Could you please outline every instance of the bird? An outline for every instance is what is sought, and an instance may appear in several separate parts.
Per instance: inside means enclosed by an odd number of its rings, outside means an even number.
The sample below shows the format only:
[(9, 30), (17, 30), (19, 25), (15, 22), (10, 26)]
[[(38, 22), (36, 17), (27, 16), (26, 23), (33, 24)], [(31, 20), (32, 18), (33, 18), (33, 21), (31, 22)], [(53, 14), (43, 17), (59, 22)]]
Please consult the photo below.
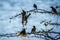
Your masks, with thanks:
[(35, 4), (33, 4), (34, 9), (37, 9), (37, 5)]
[(22, 30), (22, 31), (17, 33), (17, 36), (21, 36), (20, 35), (24, 37), (28, 37), (27, 36), (25, 28)]
[(36, 31), (36, 27), (34, 25), (31, 31), (31, 33), (37, 32)]
[(26, 34), (26, 29), (24, 27), (23, 29), (20, 33), (22, 37), (26, 40), (28, 39), (27, 32)]
[(56, 13), (57, 15), (57, 10), (52, 6), (51, 5), (52, 13)]
[(60, 6), (56, 6), (56, 8), (60, 8)]
[(22, 36), (24, 39), (25, 40), (29, 39), (28, 38), (25, 28), (23, 28), (22, 31), (17, 33), (17, 36)]
[(22, 24), (24, 28), (24, 23), (26, 22), (24, 22), (26, 18), (26, 11), (24, 10), (23, 9), (21, 15), (22, 13)]

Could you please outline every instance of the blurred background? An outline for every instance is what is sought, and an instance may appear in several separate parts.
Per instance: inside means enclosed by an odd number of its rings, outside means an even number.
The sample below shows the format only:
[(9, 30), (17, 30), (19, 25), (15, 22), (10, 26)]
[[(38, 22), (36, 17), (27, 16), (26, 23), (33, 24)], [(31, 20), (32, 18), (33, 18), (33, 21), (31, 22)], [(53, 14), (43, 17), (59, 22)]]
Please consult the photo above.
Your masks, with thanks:
[[(34, 3), (37, 4), (38, 9), (44, 9), (48, 11), (51, 11), (51, 8), (49, 7), (54, 6), (60, 6), (60, 0), (0, 0), (0, 34), (5, 33), (16, 33), (17, 31), (21, 31), (23, 27), (22, 28), (21, 20), (22, 22), (21, 17), (22, 16), (19, 16), (15, 18), (14, 17), (11, 21), (11, 23), (9, 23), (10, 19), (9, 18), (16, 15), (17, 14), (21, 13), (22, 9), (24, 9), (26, 11), (33, 9), (33, 5)], [(52, 14), (54, 15), (50, 14), (44, 13), (36, 13), (36, 15), (33, 13), (30, 14), (32, 15), (28, 18), (28, 22), (26, 26), (25, 27), (26, 29), (27, 27), (26, 32), (31, 32), (32, 26), (35, 25), (36, 27), (36, 31), (38, 31), (42, 29), (46, 30), (46, 29), (45, 25), (41, 24), (40, 23), (40, 22), (45, 20), (47, 22), (51, 20), (52, 23), (60, 23), (60, 16), (56, 15)], [(8, 37), (3, 37), (1, 38), (0, 39), (1, 40), (23, 40), (23, 38), (21, 37), (12, 37), (6, 38)], [(53, 28), (51, 27), (54, 27), (54, 31), (59, 32), (60, 32), (60, 26), (57, 27), (56, 25), (49, 25), (48, 24), (47, 29)], [(44, 39), (33, 37), (31, 37), (29, 36), (28, 40), (44, 40)], [(58, 8), (57, 11), (60, 12), (60, 8)], [(57, 19), (58, 17), (58, 21)], [(52, 36), (53, 36), (53, 35), (52, 34)]]

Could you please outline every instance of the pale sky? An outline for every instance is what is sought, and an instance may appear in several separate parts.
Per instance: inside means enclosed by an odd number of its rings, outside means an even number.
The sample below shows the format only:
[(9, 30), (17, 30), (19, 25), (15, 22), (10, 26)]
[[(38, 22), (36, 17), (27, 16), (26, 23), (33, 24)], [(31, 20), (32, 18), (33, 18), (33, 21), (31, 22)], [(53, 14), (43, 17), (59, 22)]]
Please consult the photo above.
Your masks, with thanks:
[[(33, 9), (33, 5), (34, 3), (37, 4), (38, 8), (40, 9), (44, 9), (50, 11), (51, 11), (50, 5), (51, 6), (59, 6), (60, 4), (60, 0), (0, 0), (0, 33), (16, 33), (17, 31), (21, 31), (22, 30), (21, 17), (21, 16), (15, 18), (11, 20), (11, 23), (9, 23), (9, 18), (17, 14), (21, 13), (22, 9), (27, 10), (25, 11)], [(42, 24), (39, 23), (43, 20), (47, 20), (46, 21), (52, 20), (52, 22), (57, 22), (57, 17), (57, 15), (46, 14), (42, 14), (38, 13), (36, 15), (32, 13), (30, 17), (28, 18), (28, 22), (26, 26), (24, 27), (27, 28), (26, 32), (31, 32), (32, 26), (35, 25), (37, 29), (36, 31), (42, 30), (41, 29), (41, 28), (45, 29), (45, 26)], [(0, 38), (0, 40), (23, 40), (23, 38), (21, 37), (13, 37), (9, 38), (5, 37), (1, 37), (3, 38)], [(33, 38), (29, 36), (29, 39), (27, 40), (36, 40), (34, 39), (38, 40), (42, 40), (43, 39), (33, 37)], [(48, 25), (47, 29), (48, 28), (49, 29), (55, 26)], [(54, 31), (60, 31), (59, 28), (60, 30), (60, 26), (57, 30), (55, 27), (56, 30)], [(58, 16), (59, 17), (59, 21), (60, 20), (60, 16)], [(58, 22), (60, 23), (60, 21)], [(59, 8), (59, 10), (60, 10), (60, 9)]]

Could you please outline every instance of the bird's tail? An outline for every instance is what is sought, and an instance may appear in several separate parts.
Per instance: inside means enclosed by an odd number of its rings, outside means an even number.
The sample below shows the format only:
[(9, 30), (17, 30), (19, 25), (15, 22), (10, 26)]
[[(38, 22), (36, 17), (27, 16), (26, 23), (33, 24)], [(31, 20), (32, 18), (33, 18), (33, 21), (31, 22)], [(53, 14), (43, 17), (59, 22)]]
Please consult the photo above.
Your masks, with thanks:
[(22, 34), (19, 32), (15, 35), (20, 36)]
[(23, 36), (24, 40), (28, 40), (28, 36), (26, 35)]

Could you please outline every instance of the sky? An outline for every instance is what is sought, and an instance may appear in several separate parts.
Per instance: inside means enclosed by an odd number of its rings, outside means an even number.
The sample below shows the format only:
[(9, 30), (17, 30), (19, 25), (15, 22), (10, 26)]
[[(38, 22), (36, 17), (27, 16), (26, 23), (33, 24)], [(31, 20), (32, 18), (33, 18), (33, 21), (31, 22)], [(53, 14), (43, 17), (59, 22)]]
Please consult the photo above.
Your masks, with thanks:
[[(33, 9), (33, 5), (34, 3), (37, 4), (39, 10), (40, 9), (44, 9), (50, 11), (51, 11), (50, 5), (51, 6), (60, 6), (60, 0), (0, 0), (0, 31), (1, 35), (3, 33), (16, 33), (17, 31), (21, 31), (23, 27), (22, 28), (21, 20), (21, 16), (19, 16), (11, 20), (11, 23), (8, 22), (10, 21), (9, 18), (16, 15), (17, 14), (21, 13), (22, 9), (27, 10), (25, 11)], [(60, 21), (60, 16), (49, 14), (44, 14), (46, 13), (42, 14), (38, 13), (36, 15), (32, 13), (32, 15), (28, 18), (28, 22), (26, 26), (25, 27), (26, 29), (27, 27), (26, 32), (31, 32), (32, 26), (35, 25), (37, 29), (36, 31), (42, 30), (41, 29), (41, 28), (45, 29), (45, 26), (42, 24), (39, 23), (43, 20), (47, 20), (46, 21), (52, 20), (52, 22), (56, 22), (60, 23), (59, 19)], [(21, 37), (12, 37), (8, 38), (6, 37), (2, 37), (4, 38), (0, 38), (0, 40), (23, 40), (23, 38)], [(28, 40), (36, 40), (34, 39), (38, 40), (42, 40), (44, 39), (38, 38), (33, 37), (33, 38), (29, 36)], [(49, 24), (47, 28), (49, 29), (55, 26), (50, 25)], [(55, 31), (59, 31), (60, 27), (59, 26), (57, 30), (55, 27)], [(59, 11), (60, 9), (56, 9)], [(58, 20), (57, 22), (57, 18), (58, 16)]]

